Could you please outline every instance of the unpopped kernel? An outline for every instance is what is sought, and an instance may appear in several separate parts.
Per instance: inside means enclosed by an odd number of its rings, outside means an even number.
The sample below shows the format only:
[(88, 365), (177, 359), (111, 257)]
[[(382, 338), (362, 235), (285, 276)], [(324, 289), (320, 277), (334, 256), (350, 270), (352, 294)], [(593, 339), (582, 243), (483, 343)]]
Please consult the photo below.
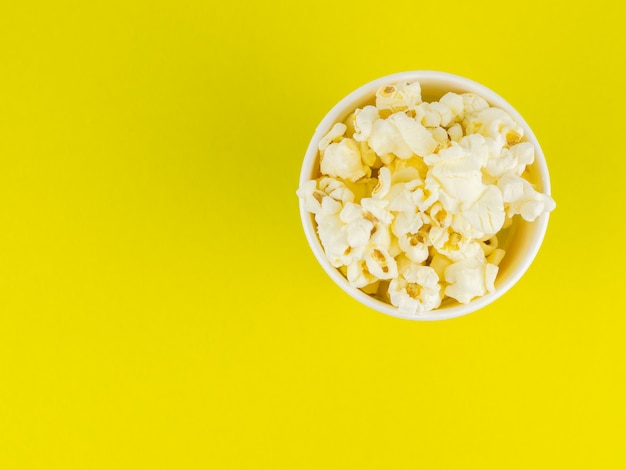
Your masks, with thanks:
[(506, 253), (498, 239), (517, 216), (531, 222), (556, 208), (551, 196), (538, 192), (525, 177), (527, 166), (534, 162), (534, 146), (523, 140), (524, 130), (510, 115), (473, 93), (446, 93), (439, 101), (422, 102), (420, 82), (414, 81), (385, 85), (376, 92), (375, 104), (356, 109), (344, 122), (337, 122), (319, 142), (320, 173), (318, 177), (302, 184), (297, 193), (307, 211), (314, 215), (319, 238), (330, 263), (341, 271), (351, 285), (395, 306), (404, 314), (415, 315), (438, 308), (448, 298), (464, 304), (493, 291), (499, 265)]

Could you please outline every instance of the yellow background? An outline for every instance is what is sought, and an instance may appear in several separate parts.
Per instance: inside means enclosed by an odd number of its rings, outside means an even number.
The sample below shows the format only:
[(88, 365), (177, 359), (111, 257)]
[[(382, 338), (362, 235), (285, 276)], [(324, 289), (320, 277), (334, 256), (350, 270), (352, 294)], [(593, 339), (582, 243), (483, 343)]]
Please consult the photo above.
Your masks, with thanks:
[[(626, 382), (623, 207), (625, 202), (624, 91), (624, 2), (612, 1), (576, 2), (424, 1), (186, 2), (4, 2), (0, 12), (0, 469), (431, 469), (626, 468)], [(388, 317), (360, 306), (331, 282), (313, 257), (300, 227), (296, 190), (302, 156), (318, 122), (336, 101), (358, 86), (383, 75), (414, 69), (442, 70), (472, 78), (495, 90), (519, 110), (537, 134), (547, 158), (557, 207), (538, 257), (520, 283), (496, 303), (470, 316), (438, 323), (410, 322)]]

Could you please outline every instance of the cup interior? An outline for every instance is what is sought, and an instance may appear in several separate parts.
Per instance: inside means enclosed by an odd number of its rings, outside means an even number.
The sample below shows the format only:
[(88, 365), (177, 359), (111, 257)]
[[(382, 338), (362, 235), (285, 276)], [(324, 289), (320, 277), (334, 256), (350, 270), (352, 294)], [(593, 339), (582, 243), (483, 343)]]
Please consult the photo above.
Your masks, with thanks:
[[(537, 139), (531, 129), (523, 118), (512, 106), (492, 90), (472, 80), (448, 73), (435, 71), (409, 71), (383, 77), (366, 84), (349, 94), (332, 108), (318, 125), (305, 154), (300, 176), (300, 185), (319, 176), (319, 161), (318, 142), (336, 122), (343, 121), (357, 108), (374, 103), (376, 90), (381, 86), (404, 80), (413, 81), (418, 80), (421, 85), (423, 101), (439, 100), (446, 92), (465, 93), (474, 93), (486, 99), (489, 104), (504, 110), (524, 128), (523, 141), (531, 142), (535, 148), (535, 162), (527, 167), (529, 181), (541, 192), (550, 194), (550, 182), (545, 157)], [(473, 312), (493, 302), (511, 288), (527, 270), (538, 252), (547, 228), (549, 214), (544, 214), (532, 223), (527, 222), (517, 216), (513, 225), (508, 231), (503, 248), (507, 251), (500, 265), (494, 292), (473, 300), (467, 304), (461, 304), (452, 300), (445, 302), (437, 309), (414, 316), (409, 316), (402, 313), (394, 306), (373, 297), (350, 285), (341, 273), (328, 261), (316, 232), (314, 217), (305, 208), (301, 201), (300, 206), (301, 218), (306, 237), (319, 263), (327, 273), (344, 291), (363, 304), (382, 313), (396, 317), (417, 320), (438, 320), (456, 317)]]

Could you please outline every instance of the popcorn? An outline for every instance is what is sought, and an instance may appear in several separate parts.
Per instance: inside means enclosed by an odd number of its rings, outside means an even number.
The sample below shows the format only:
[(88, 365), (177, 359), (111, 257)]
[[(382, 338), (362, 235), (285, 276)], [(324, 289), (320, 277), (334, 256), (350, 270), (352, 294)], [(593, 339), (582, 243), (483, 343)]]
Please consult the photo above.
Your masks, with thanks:
[(414, 155), (423, 156), (433, 152), (439, 144), (428, 130), (419, 122), (415, 119), (410, 117), (405, 112), (398, 112), (390, 115), (387, 119), (378, 119), (374, 124), (368, 140), (369, 146), (375, 151), (378, 156), (383, 157), (388, 154), (392, 154), (401, 159), (409, 159)]
[(376, 187), (372, 191), (372, 197), (380, 199), (384, 198), (388, 194), (391, 187), (392, 179), (391, 172), (388, 167), (384, 167), (379, 170), (378, 176), (378, 183)]
[[(351, 262), (353, 257), (349, 256), (351, 250), (344, 225), (337, 213), (341, 208), (335, 208), (333, 214), (333, 209), (326, 210), (316, 215), (317, 230), (326, 255), (328, 259), (333, 266), (338, 268)], [(333, 200), (329, 198), (325, 198), (324, 203)], [(333, 201), (335, 205), (340, 205), (340, 203)]]
[(388, 208), (389, 204), (389, 201), (372, 197), (373, 198), (365, 198), (361, 200), (361, 205), (368, 215), (374, 218), (374, 220), (379, 221), (388, 226), (393, 221), (393, 216)]
[(478, 239), (487, 236), (495, 235), (502, 227), (504, 223), (505, 217), (504, 203), (502, 194), (497, 186), (489, 185), (484, 188), (484, 191), (476, 201), (469, 203), (461, 203), (459, 212), (454, 215), (451, 226), (456, 231), (470, 237)]
[(450, 140), (458, 143), (462, 138), (463, 136), (463, 129), (461, 125), (457, 123), (448, 128), (447, 131)]
[(424, 226), (424, 215), (420, 213), (401, 212), (395, 218), (392, 224), (392, 233), (397, 237), (399, 246), (406, 256), (413, 262), (420, 263), (426, 260), (429, 255), (428, 233)]
[(448, 284), (443, 291), (446, 295), (455, 299), (461, 303), (465, 304), (477, 297), (482, 296), (489, 292), (494, 292), (495, 289), (494, 284), (498, 269), (494, 264), (486, 263), (481, 259), (472, 257), (459, 260), (445, 268), (445, 280)]
[(488, 102), (483, 98), (473, 93), (464, 93), (460, 95), (463, 103), (463, 109), (462, 114), (466, 115), (473, 114), (485, 109), (489, 108)]
[(442, 126), (446, 127), (454, 122), (463, 114), (464, 108), (464, 101), (463, 96), (452, 92), (447, 92), (439, 101), (439, 105), (444, 105), (447, 109), (451, 116), (449, 120), (445, 119), (442, 112)]
[(323, 151), (327, 149), (331, 143), (340, 141), (345, 133), (347, 129), (346, 125), (342, 123), (335, 123), (329, 132), (324, 136), (323, 136), (318, 145), (318, 150)]
[(346, 204), (340, 214), (340, 218), (346, 225), (346, 235), (347, 241), (350, 247), (355, 248), (366, 246), (370, 239), (371, 234), (374, 228), (374, 222), (363, 217), (362, 208), (356, 204)]
[(320, 178), (319, 181), (313, 180), (308, 181), (297, 191), (297, 195), (303, 200), (307, 211), (316, 214), (322, 212), (322, 203), (325, 197), (329, 197), (342, 203), (354, 201), (354, 194), (347, 188), (345, 184), (338, 180), (331, 178)]
[(424, 156), (429, 154), (435, 150), (438, 144), (430, 132), (421, 124), (417, 120), (410, 117), (405, 113), (400, 112), (391, 115), (387, 121), (392, 123), (397, 129), (407, 147), (412, 151), (407, 157), (399, 154), (395, 154), (401, 158), (409, 158), (414, 154), (418, 156)]
[(411, 149), (404, 140), (400, 131), (392, 121), (380, 119), (374, 122), (372, 131), (367, 141), (369, 145), (379, 157), (383, 158), (383, 162), (388, 163), (384, 159), (389, 153), (400, 158), (406, 159), (411, 157), (413, 153)]
[(409, 194), (410, 201), (421, 211), (424, 212), (430, 208), (440, 197), (439, 193), (440, 189), (440, 185), (437, 180), (428, 175), (425, 181), (417, 180), (408, 183), (405, 187)]
[(388, 166), (392, 174), (392, 183), (407, 182), (418, 179), (423, 180), (428, 173), (428, 168), (423, 159), (416, 156), (414, 156), (406, 160), (396, 159), (392, 162)]
[(421, 85), (417, 82), (401, 82), (396, 84), (380, 87), (376, 93), (376, 108), (381, 111), (388, 110), (392, 112), (401, 111), (415, 107), (422, 102), (421, 95)]
[(459, 146), (455, 145), (449, 148), (441, 150), (436, 159), (424, 160), (433, 163), (429, 175), (439, 186), (440, 199), (445, 209), (453, 213), (459, 212), (462, 206), (472, 204), (478, 200), (484, 190), (481, 171), (479, 162)]
[(524, 133), (522, 127), (518, 124), (504, 111), (498, 108), (489, 107), (474, 113), (467, 115), (465, 121), (466, 128), (468, 133), (479, 133), (484, 136), (493, 138), (497, 140), (501, 139), (509, 145), (512, 145), (520, 141)]
[(396, 261), (389, 253), (385, 247), (375, 246), (367, 251), (364, 257), (368, 271), (380, 280), (396, 278), (398, 274)]
[(349, 181), (356, 181), (365, 176), (369, 176), (371, 172), (370, 168), (362, 164), (361, 157), (361, 153), (355, 141), (344, 137), (341, 141), (330, 143), (325, 149), (322, 154), (320, 168), (322, 174), (345, 179)]
[(379, 279), (368, 271), (366, 260), (357, 259), (348, 265), (347, 274), (346, 276), (351, 285), (358, 288), (363, 288), (377, 282)]
[(523, 128), (503, 110), (492, 107), (481, 97), (472, 93), (446, 93), (439, 101), (422, 102), (420, 83), (401, 82), (381, 87), (376, 94), (375, 104), (356, 109), (344, 122), (336, 123), (319, 141), (320, 176), (302, 184), (297, 193), (305, 209), (314, 215), (321, 244), (331, 264), (339, 270), (351, 285), (397, 307), (400, 312), (413, 316), (438, 308), (446, 298), (463, 304), (494, 291), (498, 268), (505, 255), (505, 232), (517, 217), (531, 222), (556, 207), (550, 195), (539, 192), (523, 176), (535, 157), (533, 144), (523, 141)]
[(333, 178), (328, 177), (326, 178), (321, 178), (318, 185), (319, 189), (336, 201), (339, 201), (343, 203), (352, 202), (354, 199), (354, 194), (345, 184), (338, 180)]
[(431, 108), (431, 103), (424, 103), (420, 106), (421, 122), (423, 126), (432, 128), (441, 126), (441, 116), (436, 110)]
[(434, 148), (446, 148), (449, 144), (449, 137), (447, 131), (443, 127), (437, 127), (428, 129), (428, 130), (433, 138), (437, 143), (437, 146)]
[(389, 288), (389, 296), (392, 304), (398, 307), (399, 311), (406, 314), (413, 315), (434, 309), (440, 306), (441, 301), (439, 277), (434, 269), (430, 267), (417, 264), (408, 264), (401, 272), (398, 278), (393, 279), (390, 283)]
[(482, 259), (484, 257), (481, 245), (476, 241), (470, 238), (464, 236), (448, 228), (436, 227), (431, 227), (429, 234), (429, 241), (438, 253), (453, 261), (456, 261), (473, 257)]
[(528, 181), (517, 175), (513, 174), (508, 174), (499, 179), (498, 186), (502, 193), (504, 201), (507, 207), (507, 214), (510, 218), (519, 213), (525, 221), (532, 222), (542, 214), (552, 211), (556, 205), (553, 199), (548, 195), (537, 192)]
[(354, 114), (354, 124), (355, 132), (353, 135), (354, 141), (363, 142), (368, 140), (372, 132), (375, 121), (377, 121), (379, 117), (379, 112), (377, 108), (373, 106), (367, 106), (361, 109), (357, 109)]
[(534, 147), (528, 142), (522, 142), (508, 148), (503, 148), (500, 153), (494, 158), (490, 158), (485, 166), (485, 172), (496, 180), (509, 173), (521, 175), (527, 166), (533, 163), (534, 159)]

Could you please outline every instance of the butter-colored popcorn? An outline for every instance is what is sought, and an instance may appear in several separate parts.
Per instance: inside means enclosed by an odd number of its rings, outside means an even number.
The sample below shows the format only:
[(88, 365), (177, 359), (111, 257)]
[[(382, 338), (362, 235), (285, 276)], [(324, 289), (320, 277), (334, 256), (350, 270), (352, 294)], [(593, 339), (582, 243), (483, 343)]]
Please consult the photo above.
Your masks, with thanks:
[(544, 213), (548, 213), (554, 209), (556, 205), (553, 199), (548, 195), (536, 191), (529, 182), (520, 176), (513, 174), (506, 174), (499, 180), (498, 185), (502, 193), (504, 202), (507, 207), (507, 214), (509, 218), (519, 213), (523, 219), (530, 222), (535, 220)]
[(454, 262), (445, 269), (445, 279), (448, 284), (444, 291), (446, 295), (455, 299), (463, 304), (470, 302), (474, 298), (482, 296), (495, 290), (494, 284), (498, 271), (498, 267), (478, 258), (467, 258)]
[(369, 285), (376, 283), (379, 279), (371, 273), (369, 272), (366, 261), (362, 259), (356, 259), (348, 265), (346, 276), (351, 285), (358, 288), (363, 288)]
[(400, 248), (411, 261), (418, 263), (425, 261), (429, 255), (428, 230), (423, 230), (425, 215), (418, 212), (399, 212), (396, 216), (391, 226), (392, 233), (397, 237)]
[(507, 173), (511, 173), (519, 175), (524, 171), (526, 165), (519, 163), (514, 153), (507, 149), (502, 149), (500, 156), (490, 159), (484, 169), (485, 176), (491, 177), (488, 180), (492, 183), (497, 183), (498, 179)]
[(499, 154), (501, 150), (501, 146), (479, 134), (470, 134), (460, 138), (458, 144), (464, 151), (464, 155), (470, 155), (473, 161), (475, 161), (477, 166), (484, 169), (488, 164), (491, 158)]
[(385, 225), (390, 225), (393, 220), (393, 216), (389, 209), (389, 201), (382, 199), (371, 197), (373, 198), (363, 198), (361, 201), (361, 205), (364, 210), (372, 217), (377, 221), (379, 221)]
[(342, 206), (340, 202), (336, 201), (329, 197), (325, 197), (321, 205), (322, 209), (315, 217), (317, 225), (317, 232), (326, 255), (329, 261), (333, 266), (338, 268), (347, 264), (352, 261), (352, 257), (348, 256), (351, 250), (347, 237), (347, 233), (345, 229), (345, 225), (341, 220), (339, 216)]
[(322, 153), (320, 167), (322, 174), (340, 178), (353, 182), (371, 174), (370, 168), (362, 164), (360, 149), (354, 140), (344, 137), (341, 141), (330, 143)]
[(465, 236), (477, 239), (495, 235), (503, 226), (506, 214), (505, 213), (503, 197), (497, 186), (491, 185), (487, 185), (484, 189), (480, 197), (471, 203), (461, 203), (459, 212), (454, 215), (451, 224), (452, 228)]
[(389, 247), (391, 240), (390, 228), (389, 224), (392, 218), (391, 214), (386, 209), (387, 201), (376, 201), (372, 199), (363, 199), (361, 204), (346, 203), (339, 215), (340, 219), (345, 225), (348, 242), (352, 249), (352, 256), (361, 256), (367, 246)]
[(448, 112), (450, 113), (450, 119), (444, 119), (444, 115), (442, 112), (442, 126), (446, 127), (451, 125), (458, 119), (461, 117), (465, 109), (464, 100), (462, 96), (453, 92), (447, 92), (439, 101), (439, 103), (447, 108), (446, 117)]
[(398, 112), (391, 115), (386, 119), (380, 119), (375, 122), (368, 140), (368, 144), (381, 158), (388, 154), (392, 154), (401, 159), (409, 159), (414, 155), (423, 156), (429, 154), (438, 146), (437, 142), (429, 131), (421, 124), (403, 112)]
[(437, 146), (434, 151), (438, 149), (445, 148), (450, 145), (450, 141), (449, 136), (445, 128), (439, 126), (437, 127), (429, 128), (428, 130), (432, 136), (435, 141), (437, 142)]
[(408, 194), (410, 200), (420, 211), (425, 212), (438, 200), (440, 199), (440, 189), (441, 187), (438, 181), (430, 176), (427, 176), (424, 181), (417, 179), (410, 182), (405, 185), (405, 188)]
[(378, 174), (378, 183), (376, 187), (372, 191), (372, 198), (383, 199), (388, 194), (391, 188), (392, 180), (391, 170), (387, 167), (382, 167)]
[(335, 200), (343, 203), (352, 202), (354, 201), (354, 193), (342, 181), (329, 177), (323, 177), (319, 179), (318, 187), (321, 191)]
[(403, 160), (404, 159), (396, 159), (388, 165), (392, 175), (392, 183), (409, 182), (418, 179), (423, 180), (426, 176), (428, 172), (428, 167), (424, 162), (423, 158), (416, 156), (412, 156), (411, 158)]
[(451, 226), (453, 218), (452, 214), (445, 210), (442, 203), (436, 200), (429, 209), (427, 213), (429, 222), (432, 226), (446, 229)]
[(384, 163), (389, 164), (391, 161), (387, 155), (391, 155), (406, 159), (411, 157), (413, 153), (411, 149), (404, 140), (400, 131), (395, 124), (387, 119), (380, 119), (374, 122), (372, 131), (368, 139), (368, 144), (383, 161)]
[(385, 247), (377, 246), (373, 246), (366, 252), (364, 257), (368, 271), (377, 278), (383, 280), (394, 279), (398, 274), (397, 266), (395, 258), (391, 256)]
[(431, 106), (435, 103), (422, 103), (419, 107), (421, 120), (419, 121), (423, 126), (432, 128), (439, 127), (442, 123), (441, 115)]
[(445, 103), (441, 101), (429, 103), (429, 111), (436, 113), (439, 117), (439, 122), (438, 126), (449, 127), (458, 114), (454, 114), (456, 113)]
[(428, 235), (430, 242), (438, 253), (453, 261), (457, 261), (469, 258), (473, 258), (484, 259), (484, 254), (480, 244), (475, 240), (460, 234), (449, 228), (432, 226)]
[(463, 137), (463, 130), (462, 126), (458, 123), (455, 123), (447, 129), (448, 137), (449, 135), (450, 140), (458, 143)]
[(330, 263), (342, 273), (351, 285), (392, 304), (402, 313), (412, 315), (438, 308), (446, 298), (465, 303), (494, 291), (498, 268), (506, 253), (501, 240), (503, 231), (512, 225), (516, 217), (531, 221), (555, 208), (554, 199), (538, 191), (523, 177), (536, 156), (533, 143), (523, 141), (524, 130), (506, 111), (491, 107), (487, 101), (473, 93), (447, 93), (438, 101), (422, 103), (420, 83), (401, 82), (380, 88), (376, 94), (376, 104), (356, 109), (344, 122), (336, 123), (319, 142), (320, 176), (302, 184), (297, 193), (307, 211), (314, 214), (320, 241)]
[(321, 151), (325, 151), (332, 142), (337, 143), (341, 141), (346, 132), (347, 128), (346, 124), (340, 123), (335, 123), (329, 132), (321, 138), (317, 148)]
[(521, 176), (527, 166), (533, 163), (534, 159), (534, 148), (532, 144), (528, 142), (522, 142), (507, 148), (503, 148), (498, 156), (489, 159), (485, 167), (485, 174), (491, 176), (494, 182), (507, 173), (512, 173)]
[[(363, 164), (368, 167), (377, 169), (383, 166), (383, 162), (369, 146), (366, 142), (363, 141), (358, 143), (361, 154), (361, 160)], [(371, 171), (368, 172), (371, 174)]]
[(524, 134), (523, 128), (507, 113), (503, 110), (498, 108), (489, 107), (477, 112), (466, 115), (465, 120), (466, 129), (468, 133), (478, 133), (486, 137), (490, 137), (499, 140), (508, 145), (513, 145), (519, 142)]
[[(445, 271), (447, 267), (451, 265), (454, 262), (448, 258), (444, 255), (437, 252), (433, 252), (430, 267), (435, 270), (439, 278), (441, 283), (445, 282)], [(442, 296), (445, 295), (441, 291)]]
[(309, 213), (316, 214), (321, 211), (321, 203), (326, 194), (323, 192), (317, 189), (317, 180), (309, 180), (301, 185), (296, 192), (297, 196), (302, 200), (305, 208)]
[(366, 246), (369, 243), (372, 231), (375, 225), (373, 221), (366, 219), (363, 215), (363, 210), (360, 205), (352, 203), (347, 203), (343, 208), (339, 215), (340, 218), (345, 225), (346, 237), (349, 246), (353, 249)]
[(513, 155), (518, 164), (516, 172), (519, 176), (523, 171), (526, 168), (522, 168), (529, 165), (534, 162), (535, 154), (534, 146), (529, 142), (522, 142), (517, 144), (510, 147), (510, 151)]
[(342, 203), (351, 202), (354, 200), (354, 195), (343, 182), (329, 177), (325, 177), (318, 180), (310, 180), (305, 183), (298, 189), (297, 194), (304, 202), (307, 211), (318, 215), (322, 210), (322, 202), (325, 197), (329, 197)]
[(476, 113), (485, 109), (489, 108), (489, 104), (485, 99), (480, 96), (473, 93), (464, 93), (460, 95), (463, 103), (463, 110), (461, 114), (467, 115)]
[(403, 140), (412, 152), (407, 156), (396, 154), (399, 158), (409, 158), (414, 154), (422, 157), (431, 153), (437, 148), (438, 144), (432, 134), (421, 124), (417, 120), (410, 117), (405, 113), (399, 112), (391, 115), (388, 119), (398, 130)]
[(439, 283), (439, 277), (433, 268), (415, 263), (406, 263), (398, 277), (393, 279), (390, 283), (389, 288), (389, 295), (391, 303), (398, 308), (399, 311), (405, 314), (412, 315), (432, 310), (438, 307), (441, 303), (441, 287)]
[(455, 145), (449, 148), (440, 151), (437, 159), (428, 160), (434, 163), (429, 174), (430, 178), (434, 179), (439, 186), (439, 197), (445, 209), (453, 214), (459, 212), (463, 206), (478, 200), (484, 190), (481, 171), (479, 162), (474, 159), (459, 146)]
[(421, 86), (419, 82), (402, 82), (380, 87), (376, 93), (376, 108), (379, 110), (389, 110), (392, 112), (402, 111), (416, 107), (422, 102), (421, 95)]
[(357, 109), (354, 114), (354, 127), (355, 131), (353, 137), (356, 141), (363, 142), (368, 140), (372, 132), (374, 124), (379, 118), (379, 112), (376, 107), (370, 105)]

